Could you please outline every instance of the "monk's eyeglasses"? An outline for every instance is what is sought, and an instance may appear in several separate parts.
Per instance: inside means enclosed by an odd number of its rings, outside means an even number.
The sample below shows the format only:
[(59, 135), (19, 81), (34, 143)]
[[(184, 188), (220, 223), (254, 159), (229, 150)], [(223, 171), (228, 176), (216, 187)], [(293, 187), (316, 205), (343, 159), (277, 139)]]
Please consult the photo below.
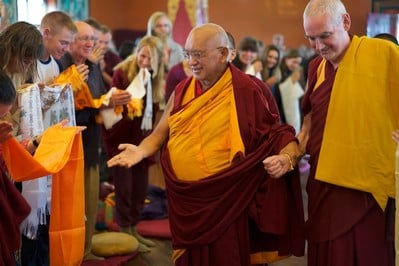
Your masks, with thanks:
[(227, 47), (223, 47), (222, 46), (212, 49), (200, 51), (202, 50), (195, 50), (191, 51), (187, 50), (183, 50), (183, 55), (185, 59), (185, 60), (189, 61), (190, 59), (190, 58), (194, 60), (199, 60), (207, 56), (207, 52), (211, 50), (215, 50), (228, 49)]

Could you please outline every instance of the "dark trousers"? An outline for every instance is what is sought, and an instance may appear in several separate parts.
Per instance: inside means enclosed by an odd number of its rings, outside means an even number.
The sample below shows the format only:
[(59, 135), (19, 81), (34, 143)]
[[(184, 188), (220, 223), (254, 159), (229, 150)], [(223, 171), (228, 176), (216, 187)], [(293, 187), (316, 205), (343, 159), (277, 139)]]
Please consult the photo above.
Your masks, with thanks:
[(21, 266), (46, 266), (50, 265), (49, 262), (49, 238), (48, 229), (49, 229), (48, 225), (39, 225), (37, 234), (37, 238), (33, 240), (26, 237), (22, 235), (21, 261)]
[(143, 209), (144, 203), (146, 197), (148, 182), (148, 164), (145, 160), (130, 168), (120, 167), (112, 167), (111, 172), (114, 179), (115, 191), (115, 218), (119, 226), (123, 227), (134, 226), (138, 223), (142, 209)]

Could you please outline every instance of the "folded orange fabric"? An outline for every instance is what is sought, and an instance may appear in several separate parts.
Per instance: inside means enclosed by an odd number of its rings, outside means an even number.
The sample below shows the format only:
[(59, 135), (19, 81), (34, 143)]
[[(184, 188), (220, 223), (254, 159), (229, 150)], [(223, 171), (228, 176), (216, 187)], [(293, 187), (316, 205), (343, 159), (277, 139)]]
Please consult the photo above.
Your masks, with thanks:
[(83, 150), (81, 136), (77, 127), (63, 127), (58, 124), (49, 128), (43, 133), (40, 145), (33, 156), (24, 149), (15, 138), (10, 139), (3, 144), (3, 155), (10, 174), (13, 179), (17, 181), (22, 181), (44, 176), (49, 174), (53, 174), (52, 187), (52, 198), (49, 235), (50, 241), (50, 265), (80, 265), (83, 259), (85, 231), (84, 210), (84, 184), (83, 175), (84, 171)]
[(82, 80), (81, 76), (77, 69), (75, 65), (71, 65), (58, 76), (55, 78), (54, 83), (58, 84), (59, 83), (63, 84), (66, 83), (71, 83), (73, 89), (74, 95), (75, 109), (78, 110), (89, 107), (90, 108), (94, 108), (98, 109), (102, 104), (105, 98), (105, 94), (98, 99), (93, 99), (89, 88), (86, 82)]

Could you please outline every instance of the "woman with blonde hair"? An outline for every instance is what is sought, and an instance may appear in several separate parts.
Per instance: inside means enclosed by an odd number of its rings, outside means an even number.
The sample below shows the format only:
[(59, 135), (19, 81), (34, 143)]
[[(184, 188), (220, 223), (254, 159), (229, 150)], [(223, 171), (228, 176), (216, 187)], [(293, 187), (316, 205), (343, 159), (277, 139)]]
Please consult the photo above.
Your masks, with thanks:
[[(118, 148), (119, 144), (124, 143), (129, 143), (138, 145), (151, 130), (155, 119), (155, 115), (159, 109), (159, 104), (163, 101), (164, 87), (164, 66), (163, 55), (164, 49), (161, 41), (158, 37), (146, 36), (139, 43), (134, 53), (116, 66), (114, 72), (111, 87), (115, 87), (120, 90), (127, 90), (132, 96), (132, 100), (127, 104), (123, 106), (122, 119), (117, 122), (109, 128), (104, 127), (103, 134), (103, 138), (106, 151), (110, 159), (121, 151)], [(114, 178), (116, 207), (115, 205), (115, 219), (122, 232), (128, 233), (136, 237), (139, 242), (139, 252), (150, 252), (150, 247), (155, 246), (153, 242), (138, 235), (136, 228), (144, 203), (148, 182), (148, 170), (149, 162), (145, 160), (140, 163), (130, 168), (116, 166), (111, 168), (111, 173)]]

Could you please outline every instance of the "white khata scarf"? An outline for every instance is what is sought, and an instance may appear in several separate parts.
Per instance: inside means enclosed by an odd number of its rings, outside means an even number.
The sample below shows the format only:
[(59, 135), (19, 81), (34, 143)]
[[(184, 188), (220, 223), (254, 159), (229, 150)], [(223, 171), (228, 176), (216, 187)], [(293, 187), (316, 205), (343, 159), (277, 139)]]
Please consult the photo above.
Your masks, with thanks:
[[(135, 77), (126, 89), (131, 95), (131, 99), (143, 99), (146, 95), (146, 105), (142, 121), (141, 128), (143, 130), (151, 130), (152, 128), (153, 103), (152, 94), (152, 90), (151, 75), (148, 69), (140, 69), (139, 73)], [(119, 121), (123, 118), (121, 113), (117, 113), (111, 108), (100, 109), (100, 113), (102, 116), (105, 128), (109, 129)], [(104, 99), (103, 105), (108, 106), (112, 96), (112, 93), (118, 88), (113, 87), (109, 91)], [(141, 109), (138, 115), (141, 116)]]
[(146, 131), (148, 130), (152, 130), (153, 105), (152, 96), (152, 92), (151, 75), (147, 68), (140, 70), (126, 90), (129, 91), (132, 96), (132, 98), (136, 98), (140, 99), (146, 96), (146, 104), (144, 113), (141, 125), (141, 129)]
[[(20, 112), (19, 122), (20, 124), (20, 132), (22, 140), (30, 139), (40, 134), (48, 127), (58, 123), (64, 119), (69, 119), (69, 125), (76, 125), (73, 92), (70, 84), (61, 84), (45, 86), (41, 91), (36, 83), (22, 89), (18, 89), (18, 108)], [(51, 204), (51, 190), (52, 176), (50, 175), (31, 180), (22, 182), (22, 194), (31, 207), (31, 211), (27, 218), (20, 224), (21, 233), (30, 239), (36, 239), (37, 233), (38, 225), (43, 224), (47, 224), (47, 220), (46, 215), (50, 214)]]

